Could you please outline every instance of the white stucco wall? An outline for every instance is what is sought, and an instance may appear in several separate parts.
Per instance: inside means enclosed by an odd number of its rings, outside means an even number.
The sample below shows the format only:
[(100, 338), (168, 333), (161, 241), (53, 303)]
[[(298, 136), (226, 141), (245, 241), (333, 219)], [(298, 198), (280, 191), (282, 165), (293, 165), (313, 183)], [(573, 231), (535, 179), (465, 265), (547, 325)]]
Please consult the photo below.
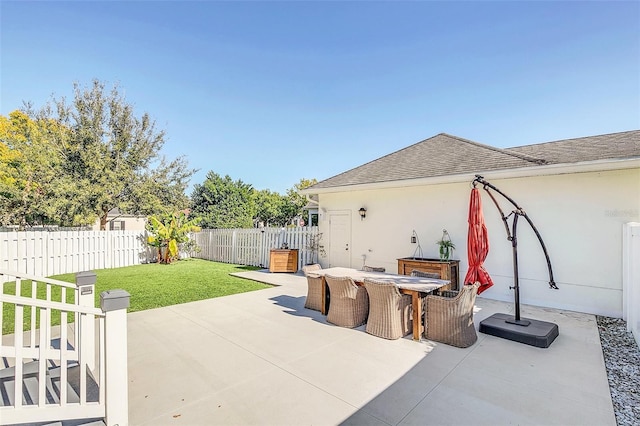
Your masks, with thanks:
[[(640, 220), (640, 168), (633, 169), (492, 180), (490, 175), (485, 175), (486, 180), (510, 197), (524, 209), (538, 229), (548, 249), (558, 290), (549, 289), (546, 261), (534, 233), (523, 217), (518, 222), (518, 242), (520, 299), (521, 303), (620, 317), (622, 312), (622, 223)], [(468, 206), (471, 186), (470, 182), (320, 194), (321, 218), (319, 228), (327, 237), (325, 244), (330, 244), (328, 213), (333, 210), (348, 210), (352, 211), (351, 242), (351, 264), (358, 269), (363, 264), (362, 255), (366, 255), (366, 264), (386, 267), (389, 272), (397, 271), (397, 258), (413, 256), (416, 246), (410, 242), (413, 229), (418, 234), (424, 257), (438, 258), (438, 247), (435, 242), (441, 237), (443, 228), (447, 229), (457, 248), (453, 257), (460, 260), (460, 273), (462, 282), (468, 267), (466, 249)], [(512, 249), (497, 209), (486, 192), (481, 190), (485, 219), (489, 233), (490, 251), (485, 266), (496, 284), (480, 296), (513, 302), (513, 292), (509, 288), (513, 283)], [(514, 207), (499, 194), (492, 192), (507, 215)], [(357, 210), (364, 205), (368, 215), (361, 221)]]

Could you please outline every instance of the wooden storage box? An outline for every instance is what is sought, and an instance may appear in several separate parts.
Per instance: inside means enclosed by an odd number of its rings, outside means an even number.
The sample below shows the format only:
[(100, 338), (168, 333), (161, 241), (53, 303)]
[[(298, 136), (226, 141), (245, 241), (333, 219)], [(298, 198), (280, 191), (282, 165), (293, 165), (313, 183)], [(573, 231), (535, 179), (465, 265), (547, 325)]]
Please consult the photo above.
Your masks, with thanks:
[(293, 273), (297, 272), (298, 268), (298, 249), (270, 249), (270, 261), (269, 272), (286, 272)]
[(459, 260), (452, 260), (444, 261), (437, 259), (415, 258), (402, 258), (398, 260), (398, 274), (403, 275), (410, 275), (412, 270), (417, 270), (425, 272), (438, 273), (441, 279), (450, 280), (452, 284), (442, 287), (442, 290), (459, 290)]

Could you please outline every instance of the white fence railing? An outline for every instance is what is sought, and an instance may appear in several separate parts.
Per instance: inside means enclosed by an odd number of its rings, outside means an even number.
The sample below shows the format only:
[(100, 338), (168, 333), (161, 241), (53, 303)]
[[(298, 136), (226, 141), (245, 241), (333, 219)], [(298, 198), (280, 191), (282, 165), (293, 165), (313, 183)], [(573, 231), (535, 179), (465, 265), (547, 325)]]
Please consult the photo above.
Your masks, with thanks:
[[(28, 231), (22, 232), (14, 231), (12, 232), (0, 232), (0, 269), (8, 269), (39, 276), (49, 276), (66, 273), (121, 267), (140, 264), (151, 260), (155, 253), (146, 245), (144, 232), (136, 231), (58, 231), (54, 232), (40, 231)], [(0, 276), (0, 283), (4, 282)]]
[[(3, 391), (0, 395), (0, 425), (102, 418), (109, 425), (128, 424), (127, 377), (127, 341), (126, 308), (129, 304), (129, 295), (122, 290), (101, 293), (101, 309), (94, 308), (95, 273), (78, 274), (76, 284), (0, 269), (0, 275), (15, 283), (0, 284), (0, 327), (3, 331), (0, 346), (0, 383)], [(13, 325), (5, 323), (4, 314), (13, 311)]]
[(627, 323), (628, 331), (632, 332), (639, 347), (640, 345), (640, 311), (638, 308), (640, 305), (640, 223), (626, 223), (623, 228), (623, 318)]
[(269, 268), (269, 255), (271, 249), (281, 248), (285, 242), (290, 249), (299, 249), (298, 263), (299, 268), (303, 265), (317, 261), (317, 255), (309, 247), (310, 238), (318, 236), (318, 227), (293, 227), (291, 228), (265, 228), (243, 229), (217, 229), (203, 230), (195, 234), (195, 240), (202, 251), (192, 256), (220, 262), (256, 266)]
[[(66, 273), (131, 266), (153, 261), (156, 254), (155, 250), (146, 245), (146, 232), (132, 231), (9, 231), (0, 233), (0, 269), (12, 270), (37, 276), (51, 276)], [(201, 231), (195, 234), (195, 240), (202, 250), (195, 257), (221, 262), (256, 266), (269, 267), (269, 249), (280, 248), (284, 242), (290, 248), (299, 250), (299, 266), (318, 261), (318, 253), (309, 248), (310, 238), (318, 236), (318, 227), (294, 227), (290, 228), (218, 229)], [(5, 282), (6, 278), (0, 275), (0, 283)]]

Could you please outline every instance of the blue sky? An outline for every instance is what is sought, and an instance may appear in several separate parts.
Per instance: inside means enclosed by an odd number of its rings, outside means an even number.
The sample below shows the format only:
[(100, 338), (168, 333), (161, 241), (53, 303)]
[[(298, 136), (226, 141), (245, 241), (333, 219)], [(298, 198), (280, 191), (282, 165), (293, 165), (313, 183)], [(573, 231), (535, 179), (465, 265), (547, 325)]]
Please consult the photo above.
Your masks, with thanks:
[(0, 0), (0, 114), (6, 115), (28, 101), (40, 108), (52, 95), (71, 97), (73, 81), (87, 86), (95, 77), (111, 86), (116, 82), (139, 115), (147, 111), (168, 136), (163, 152), (169, 159), (185, 154), (191, 167), (200, 169), (190, 184), (202, 183), (208, 170), (242, 180), (256, 188), (284, 192), (304, 177), (322, 180), (442, 132), (499, 147), (515, 146), (640, 128), (640, 2), (489, 2), (367, 2), (363, 1), (217, 2), (134, 1), (44, 2)]

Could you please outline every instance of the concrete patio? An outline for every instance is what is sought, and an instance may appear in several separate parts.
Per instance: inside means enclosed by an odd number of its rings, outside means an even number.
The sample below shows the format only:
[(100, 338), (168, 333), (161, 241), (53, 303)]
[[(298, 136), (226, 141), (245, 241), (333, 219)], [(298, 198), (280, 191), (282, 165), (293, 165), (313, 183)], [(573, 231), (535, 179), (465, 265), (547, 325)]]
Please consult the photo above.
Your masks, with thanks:
[[(328, 324), (321, 313), (305, 309), (306, 279), (300, 275), (256, 271), (237, 274), (243, 277), (277, 285), (270, 289), (128, 314), (129, 416), (131, 425), (326, 425), (349, 424), (374, 425), (616, 425), (595, 317), (591, 315), (522, 305), (522, 316), (558, 323), (560, 335), (548, 349), (541, 349), (482, 334), (471, 348), (461, 349), (428, 341), (414, 342), (410, 336), (390, 342), (367, 334), (363, 328), (345, 329)], [(476, 303), (475, 324), (496, 312), (511, 312), (513, 305), (479, 298)]]

